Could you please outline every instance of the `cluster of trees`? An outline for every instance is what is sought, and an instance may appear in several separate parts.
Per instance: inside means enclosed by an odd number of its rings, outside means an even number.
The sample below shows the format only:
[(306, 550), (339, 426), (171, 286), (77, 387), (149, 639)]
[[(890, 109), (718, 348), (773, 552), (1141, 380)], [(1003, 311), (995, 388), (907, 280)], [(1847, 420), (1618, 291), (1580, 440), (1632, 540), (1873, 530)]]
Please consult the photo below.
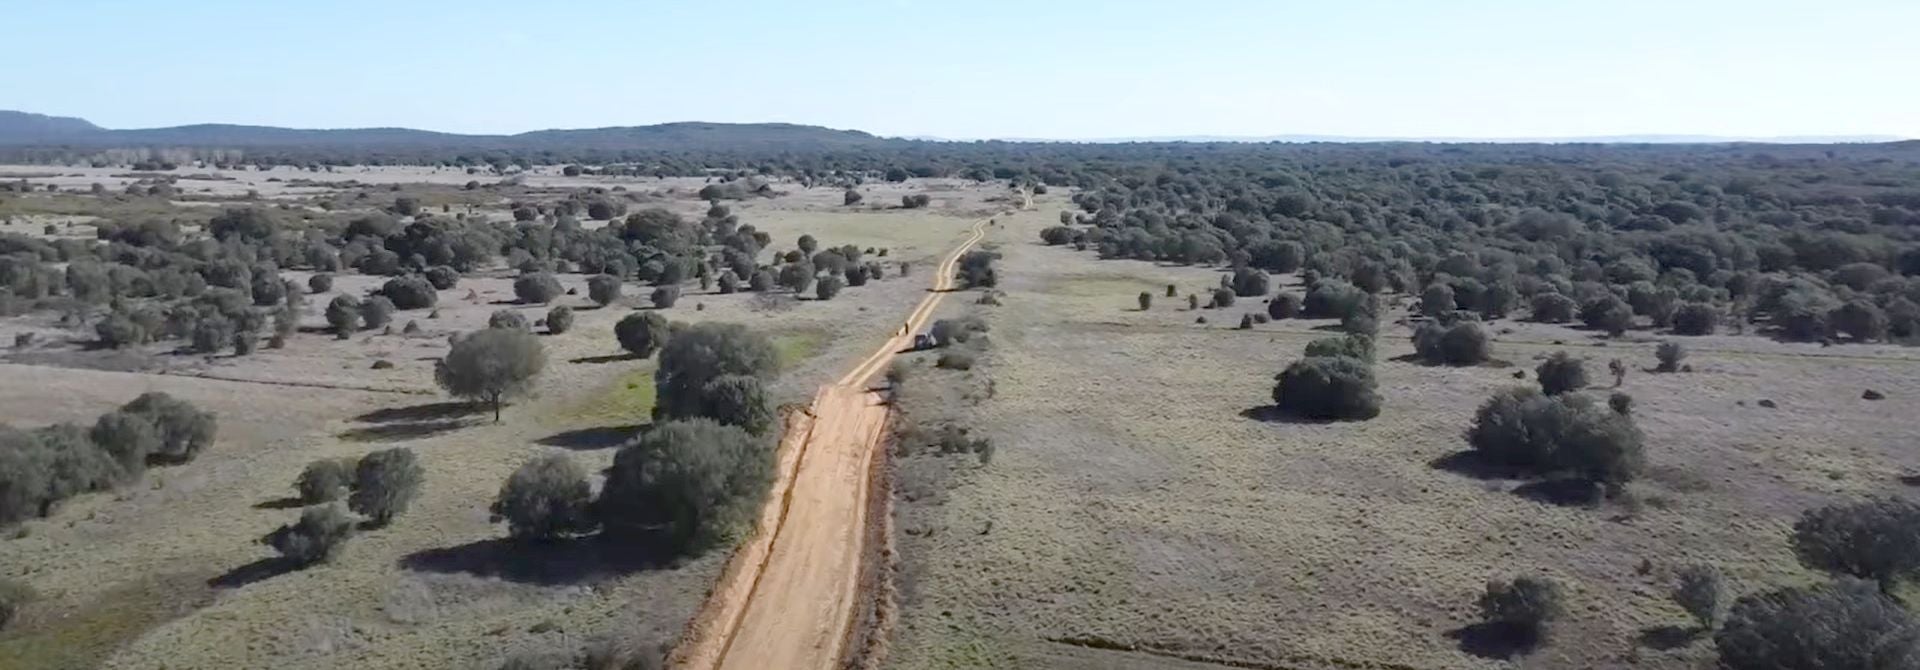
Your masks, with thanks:
[[(406, 511), (418, 496), (424, 480), (424, 470), (411, 448), (394, 448), (370, 453), (357, 459), (323, 459), (309, 463), (293, 484), (299, 499), (305, 506), (296, 522), (281, 526), (261, 538), (260, 542), (273, 548), (294, 567), (304, 567), (331, 560), (343, 549), (347, 541), (360, 529), (384, 527)], [(349, 515), (348, 510), (363, 517), (365, 523), (357, 522)], [(343, 496), (346, 503), (344, 510), (339, 502)]]
[[(1322, 278), (1310, 285), (1305, 304), (1284, 293), (1269, 300), (1267, 315), (1274, 319), (1290, 318), (1302, 312), (1340, 318), (1343, 335), (1317, 339), (1309, 343), (1300, 357), (1278, 374), (1271, 396), (1278, 411), (1300, 418), (1312, 420), (1368, 420), (1378, 415), (1381, 405), (1374, 374), (1379, 301), (1335, 279)], [(1255, 283), (1258, 292), (1245, 292), (1263, 296), (1267, 285), (1264, 275), (1259, 275), (1257, 283), (1241, 278), (1222, 280), (1236, 288), (1230, 295), (1242, 294), (1238, 289)], [(1256, 275), (1259, 271), (1243, 270), (1236, 276)]]
[(188, 463), (212, 443), (218, 431), (215, 415), (164, 393), (151, 391), (98, 418), (90, 428), (65, 422), (30, 430), (21, 430), (0, 424), (0, 525), (50, 514), (60, 502), (82, 493), (106, 490), (138, 480), (149, 466)]

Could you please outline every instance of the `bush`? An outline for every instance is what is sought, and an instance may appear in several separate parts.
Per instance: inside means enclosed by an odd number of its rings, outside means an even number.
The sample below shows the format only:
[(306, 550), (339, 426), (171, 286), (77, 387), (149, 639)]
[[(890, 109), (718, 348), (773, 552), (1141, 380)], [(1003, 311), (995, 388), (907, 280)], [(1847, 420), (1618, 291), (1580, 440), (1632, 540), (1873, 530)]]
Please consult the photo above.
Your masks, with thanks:
[(518, 539), (546, 540), (592, 531), (597, 525), (593, 515), (592, 490), (585, 471), (565, 454), (551, 453), (534, 458), (517, 469), (505, 482), (490, 509), (495, 521), (506, 520), (511, 536)]
[(718, 280), (718, 292), (723, 295), (738, 293), (741, 288), (740, 280), (730, 269), (721, 273)]
[(489, 315), (488, 329), (500, 329), (524, 331), (530, 331), (531, 326), (525, 316), (517, 310), (509, 309), (499, 309)]
[(1536, 376), (1545, 394), (1551, 396), (1577, 390), (1586, 387), (1589, 383), (1585, 372), (1583, 359), (1572, 357), (1564, 351), (1557, 351), (1544, 360), (1536, 369)]
[(1574, 300), (1566, 296), (1550, 292), (1534, 295), (1531, 306), (1531, 318), (1536, 321), (1547, 323), (1564, 323), (1570, 321), (1574, 318), (1576, 307)]
[(1143, 291), (1139, 294), (1137, 299), (1140, 311), (1147, 311), (1151, 309), (1153, 297), (1151, 293)]
[(909, 209), (925, 208), (930, 205), (931, 197), (926, 194), (911, 194), (902, 196), (902, 207)]
[(136, 478), (145, 470), (148, 457), (163, 450), (162, 436), (159, 430), (147, 416), (120, 410), (101, 415), (88, 433), (89, 440), (117, 464), (123, 479), (130, 480)]
[(154, 455), (165, 462), (176, 463), (190, 461), (213, 442), (217, 434), (217, 418), (212, 412), (199, 410), (190, 403), (176, 399), (162, 392), (147, 392), (121, 407), (120, 411), (142, 417), (154, 426), (159, 433), (160, 443)]
[[(437, 265), (425, 269), (424, 278), (430, 287), (437, 291), (450, 290), (456, 287), (460, 278), (460, 273), (452, 267), (444, 265)], [(411, 309), (406, 306), (402, 309)], [(399, 300), (395, 298), (397, 304)]]
[(38, 597), (33, 590), (23, 582), (9, 578), (0, 578), (0, 630), (4, 630), (7, 625), (16, 617), (18, 610)]
[(748, 530), (773, 479), (773, 450), (769, 443), (736, 426), (726, 426), (707, 419), (665, 421), (648, 430), (617, 452), (596, 508), (609, 533), (645, 536), (662, 529), (674, 548), (691, 552), (729, 542)]
[(655, 309), (670, 309), (676, 304), (680, 294), (680, 287), (673, 285), (656, 287), (651, 294), (650, 299)]
[(1835, 504), (1807, 511), (1794, 525), (1790, 543), (1802, 565), (1835, 574), (1874, 580), (1889, 594), (1897, 580), (1920, 570), (1920, 505), (1903, 499), (1888, 497), (1850, 503)]
[(655, 376), (657, 403), (655, 409), (655, 419), (681, 419), (707, 416), (712, 404), (706, 393), (713, 390), (708, 386), (719, 378), (738, 375), (768, 380), (777, 370), (777, 357), (771, 342), (763, 335), (736, 324), (704, 322), (674, 332), (662, 348)]
[(1491, 344), (1490, 337), (1479, 323), (1471, 321), (1460, 321), (1446, 327), (1435, 321), (1426, 321), (1416, 328), (1412, 338), (1417, 356), (1428, 363), (1450, 365), (1475, 365), (1491, 359)]
[(1379, 415), (1380, 399), (1376, 392), (1372, 367), (1359, 358), (1342, 357), (1308, 357), (1293, 362), (1281, 374), (1273, 392), (1274, 402), (1280, 410), (1303, 418), (1319, 420), (1367, 420)]
[(1609, 408), (1617, 414), (1624, 415), (1631, 415), (1634, 400), (1631, 395), (1621, 392), (1616, 391), (1611, 393), (1608, 400)]
[(1714, 637), (1721, 667), (1730, 670), (1817, 670), (1847, 668), (1920, 668), (1920, 627), (1902, 604), (1875, 590), (1871, 583), (1844, 579), (1828, 584), (1791, 588), (1741, 597), (1729, 609), (1724, 626)]
[(1565, 614), (1564, 594), (1558, 584), (1550, 579), (1539, 577), (1519, 577), (1509, 582), (1489, 581), (1476, 604), (1485, 623), (1496, 626), (1511, 639), (1529, 647), (1547, 639), (1550, 625)]
[[(770, 291), (775, 284), (775, 277), (770, 271), (762, 270), (753, 274), (749, 280), (749, 290), (756, 293), (764, 293)], [(903, 275), (905, 269), (903, 265)]]
[(425, 473), (411, 449), (401, 447), (372, 452), (361, 458), (356, 466), (352, 490), (348, 500), (349, 508), (369, 518), (374, 527), (385, 526), (395, 517), (405, 512), (418, 494)]
[(390, 279), (383, 284), (380, 294), (390, 301), (395, 308), (406, 310), (432, 308), (437, 302), (437, 285), (424, 278), (415, 276)]
[(755, 435), (765, 434), (774, 425), (775, 417), (759, 378), (753, 376), (736, 374), (719, 376), (701, 388), (703, 407), (700, 412), (701, 417), (708, 418), (725, 425), (738, 426)]
[(390, 300), (383, 296), (374, 296), (361, 303), (361, 316), (364, 327), (370, 330), (382, 328), (390, 322), (394, 306)]
[(1323, 279), (1312, 286), (1305, 299), (1301, 311), (1302, 315), (1308, 318), (1340, 318), (1362, 305), (1368, 295), (1352, 284), (1339, 280)]
[(856, 190), (849, 188), (843, 193), (843, 204), (846, 206), (851, 206), (859, 204), (864, 197)]
[(1581, 319), (1588, 328), (1604, 331), (1613, 336), (1621, 335), (1633, 325), (1633, 313), (1629, 305), (1615, 296), (1609, 294), (1588, 302), (1581, 308)]
[(1272, 320), (1279, 320), (1293, 318), (1300, 313), (1301, 301), (1299, 297), (1289, 293), (1282, 292), (1276, 295), (1268, 302), (1267, 313)]
[(97, 340), (102, 346), (116, 349), (144, 344), (149, 341), (150, 335), (144, 327), (128, 315), (115, 312), (95, 324)]
[(253, 275), (250, 290), (254, 306), (273, 306), (281, 303), (287, 296), (285, 285), (278, 275), (264, 268)]
[(1471, 446), (1490, 461), (1510, 466), (1530, 468), (1544, 475), (1573, 476), (1614, 490), (1636, 477), (1644, 466), (1643, 437), (1629, 416), (1602, 409), (1584, 396), (1572, 394), (1548, 397), (1530, 388), (1519, 387), (1501, 391), (1482, 404), (1465, 436)]
[(495, 423), (500, 420), (500, 409), (504, 399), (517, 396), (529, 390), (546, 363), (545, 353), (538, 339), (526, 330), (519, 328), (488, 328), (469, 334), (453, 344), (446, 357), (436, 364), (435, 375), (436, 383), (452, 395), (487, 402), (492, 409)]
[(316, 294), (331, 291), (333, 284), (333, 275), (325, 273), (318, 273), (309, 277), (308, 284), (309, 291)]
[(1725, 591), (1721, 574), (1716, 568), (1706, 565), (1696, 565), (1682, 569), (1678, 575), (1678, 583), (1671, 595), (1672, 599), (1698, 621), (1702, 629), (1712, 629), (1718, 620)]
[(1345, 336), (1320, 338), (1312, 341), (1305, 347), (1304, 357), (1325, 357), (1344, 356), (1368, 362), (1373, 362), (1375, 355), (1374, 341), (1368, 337), (1350, 334)]
[(1042, 241), (1051, 246), (1056, 246), (1068, 244), (1074, 240), (1075, 230), (1064, 225), (1046, 227), (1040, 234)]
[(354, 523), (335, 503), (305, 508), (296, 523), (282, 526), (261, 539), (262, 543), (267, 544), (296, 566), (304, 567), (330, 560), (341, 550), (354, 531)]
[(549, 310), (546, 320), (548, 332), (555, 335), (563, 334), (569, 330), (574, 321), (574, 313), (571, 307), (564, 305), (558, 305)]
[(1712, 334), (1716, 328), (1717, 315), (1713, 307), (1705, 303), (1689, 302), (1678, 307), (1673, 316), (1671, 329), (1674, 334), (1694, 336)]
[(817, 300), (830, 300), (837, 296), (845, 283), (838, 275), (828, 275), (819, 279), (815, 285)]
[(936, 320), (929, 328), (929, 335), (936, 347), (946, 347), (956, 343), (967, 343), (973, 334), (988, 331), (988, 325), (976, 315), (961, 318)]
[(320, 459), (309, 463), (303, 470), (294, 483), (299, 499), (303, 504), (311, 505), (335, 501), (352, 484), (354, 467), (351, 462), (338, 459)]
[(623, 285), (619, 278), (609, 274), (599, 274), (588, 278), (588, 289), (589, 297), (596, 305), (605, 306), (617, 300), (621, 297)]
[(1421, 313), (1430, 317), (1438, 317), (1453, 312), (1456, 308), (1454, 291), (1449, 285), (1442, 283), (1436, 283), (1427, 287), (1421, 296)]
[(210, 354), (215, 353), (231, 344), (235, 331), (233, 323), (225, 317), (218, 315), (207, 315), (201, 317), (195, 325), (192, 335), (192, 350), (198, 353)]
[(1833, 331), (1860, 342), (1868, 342), (1885, 339), (1889, 328), (1889, 320), (1885, 312), (1868, 300), (1862, 299), (1854, 299), (1829, 312), (1828, 323)]
[(997, 287), (998, 277), (997, 270), (993, 264), (1002, 257), (998, 252), (975, 250), (968, 252), (961, 257), (958, 268), (963, 288), (990, 287)]
[(351, 333), (359, 329), (362, 316), (360, 301), (349, 295), (343, 294), (337, 296), (330, 302), (325, 311), (325, 316), (329, 325), (335, 332), (338, 339), (347, 339)]
[(1675, 372), (1679, 370), (1681, 362), (1686, 358), (1686, 350), (1680, 343), (1673, 341), (1662, 341), (1657, 345), (1655, 353), (1658, 363), (1656, 370), (1662, 372)]
[(546, 304), (563, 295), (563, 289), (552, 273), (542, 272), (525, 273), (515, 279), (513, 287), (516, 297), (524, 304)]
[(1231, 281), (1233, 294), (1242, 297), (1263, 297), (1270, 291), (1270, 278), (1265, 272), (1245, 267), (1241, 267), (1234, 271)]
[(668, 338), (669, 322), (659, 314), (651, 312), (642, 313), (636, 312), (623, 317), (615, 326), (615, 335), (622, 348), (639, 358), (647, 358), (664, 345)]

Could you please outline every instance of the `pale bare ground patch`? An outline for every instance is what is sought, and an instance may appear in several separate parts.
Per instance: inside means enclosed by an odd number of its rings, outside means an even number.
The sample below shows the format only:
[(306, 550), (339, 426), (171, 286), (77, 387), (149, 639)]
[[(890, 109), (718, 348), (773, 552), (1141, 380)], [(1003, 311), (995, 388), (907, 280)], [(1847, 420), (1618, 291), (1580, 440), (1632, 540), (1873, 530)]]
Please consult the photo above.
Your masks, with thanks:
[[(609, 463), (620, 436), (646, 421), (647, 403), (632, 386), (651, 385), (652, 362), (626, 358), (611, 335), (616, 320), (649, 306), (650, 287), (628, 284), (623, 301), (597, 310), (586, 300), (585, 276), (561, 275), (562, 285), (578, 292), (555, 301), (578, 309), (571, 332), (542, 336), (550, 362), (532, 397), (508, 407), (501, 425), (459, 410), (433, 388), (432, 369), (452, 333), (480, 328), (494, 310), (517, 310), (536, 322), (553, 306), (514, 303), (509, 272), (496, 270), (464, 277), (456, 288), (440, 292), (437, 309), (396, 311), (390, 331), (361, 331), (342, 341), (323, 331), (325, 303), (340, 294), (363, 296), (386, 278), (338, 273), (332, 291), (306, 296), (301, 331), (281, 350), (263, 348), (249, 357), (181, 355), (162, 345), (142, 352), (144, 374), (8, 365), (0, 418), (22, 427), (68, 419), (86, 422), (148, 388), (170, 391), (220, 412), (224, 429), (219, 444), (193, 464), (151, 471), (144, 482), (123, 492), (79, 497), (47, 520), (30, 522), (25, 538), (0, 541), (0, 574), (18, 575), (53, 598), (28, 610), (28, 620), (64, 607), (111, 607), (136, 583), (161, 582), (141, 592), (172, 607), (99, 637), (97, 654), (68, 667), (491, 667), (512, 653), (568, 657), (598, 638), (647, 643), (672, 641), (707, 591), (722, 559), (717, 554), (660, 566), (575, 545), (521, 561), (502, 561), (504, 529), (490, 522), (486, 509), (508, 472), (538, 453), (564, 449), (594, 473)], [(890, 265), (887, 279), (844, 290), (835, 301), (797, 300), (786, 309), (768, 309), (753, 294), (720, 295), (689, 284), (668, 319), (731, 321), (769, 333), (781, 351), (784, 373), (772, 390), (778, 402), (801, 400), (887, 338), (895, 320), (924, 296), (930, 265), (901, 280)], [(307, 462), (391, 447), (414, 448), (428, 472), (421, 499), (391, 527), (363, 532), (334, 563), (283, 575), (268, 568), (271, 551), (254, 540), (297, 515), (290, 484)], [(863, 243), (907, 250), (948, 245), (964, 236), (968, 218), (907, 210), (811, 212), (790, 206), (743, 215), (791, 243), (806, 231), (828, 244)], [(31, 328), (46, 333), (34, 351), (73, 349), (90, 338), (86, 329), (65, 330), (37, 315), (0, 321), (4, 333)], [(46, 640), (72, 631), (15, 627)], [(634, 411), (632, 416), (610, 416), (587, 407)], [(412, 337), (401, 332), (410, 320), (422, 328)], [(285, 272), (303, 286), (309, 273)], [(605, 404), (607, 394), (636, 395)]]
[[(1381, 417), (1363, 423), (1268, 423), (1241, 414), (1269, 403), (1273, 376), (1331, 321), (1285, 321), (1236, 331), (1240, 314), (1265, 307), (1245, 298), (1231, 309), (1187, 311), (1183, 295), (1215, 286), (1219, 271), (1108, 260), (1038, 244), (1037, 230), (1054, 222), (1058, 201), (1008, 223), (1002, 246), (1005, 306), (994, 309), (994, 399), (979, 406), (974, 426), (999, 445), (992, 465), (970, 471), (915, 512), (901, 512), (902, 546), (904, 605), (892, 663), (895, 667), (1191, 667), (1191, 663), (1149, 655), (1058, 649), (1049, 639), (1093, 640), (1280, 667), (1395, 665), (1423, 668), (1496, 667), (1503, 662), (1466, 654), (1449, 634), (1476, 620), (1472, 602), (1487, 579), (1539, 572), (1564, 582), (1571, 596), (1570, 616), (1553, 644), (1529, 657), (1529, 667), (1692, 667), (1712, 655), (1708, 641), (1667, 652), (1637, 645), (1644, 630), (1688, 622), (1666, 598), (1674, 568), (1694, 561), (1718, 564), (1741, 593), (1813, 579), (1790, 556), (1785, 534), (1800, 510), (1831, 500), (1900, 489), (1896, 476), (1920, 467), (1907, 421), (1920, 396), (1911, 354), (1893, 347), (1782, 344), (1747, 335), (1691, 338), (1693, 373), (1651, 374), (1653, 338), (1604, 345), (1569, 327), (1498, 322), (1495, 355), (1514, 367), (1442, 368), (1391, 360), (1412, 352), (1404, 325), (1384, 328), (1377, 372), (1385, 405)], [(1609, 393), (1605, 360), (1616, 355), (1635, 365), (1621, 390), (1634, 395), (1653, 470), (1634, 490), (1642, 509), (1560, 507), (1518, 494), (1519, 481), (1485, 480), (1435, 467), (1435, 462), (1467, 448), (1461, 434), (1478, 404), (1499, 387), (1532, 383), (1534, 358), (1560, 347), (1588, 357), (1598, 399)], [(1151, 311), (1136, 310), (1141, 289), (1156, 295)], [(1866, 387), (1886, 393), (1884, 402), (1861, 400)], [(1164, 297), (1166, 283), (1179, 285), (1180, 300)]]

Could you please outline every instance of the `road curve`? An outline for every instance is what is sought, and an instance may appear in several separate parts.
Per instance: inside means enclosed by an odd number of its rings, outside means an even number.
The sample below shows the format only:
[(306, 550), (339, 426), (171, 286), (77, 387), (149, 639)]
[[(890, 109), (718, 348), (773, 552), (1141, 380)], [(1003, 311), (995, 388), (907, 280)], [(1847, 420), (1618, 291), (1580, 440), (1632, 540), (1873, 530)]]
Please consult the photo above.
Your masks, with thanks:
[(982, 219), (969, 228), (969, 236), (935, 268), (933, 288), (883, 344), (840, 379), (819, 389), (808, 412), (790, 417), (777, 456), (777, 476), (753, 537), (738, 549), (670, 659), (672, 667), (694, 670), (837, 669), (860, 601), (859, 574), (865, 552), (869, 467), (883, 439), (888, 409), (879, 393), (869, 390), (866, 383), (912, 343), (914, 333), (922, 331), (947, 292), (953, 288), (958, 259), (982, 239), (992, 219)]

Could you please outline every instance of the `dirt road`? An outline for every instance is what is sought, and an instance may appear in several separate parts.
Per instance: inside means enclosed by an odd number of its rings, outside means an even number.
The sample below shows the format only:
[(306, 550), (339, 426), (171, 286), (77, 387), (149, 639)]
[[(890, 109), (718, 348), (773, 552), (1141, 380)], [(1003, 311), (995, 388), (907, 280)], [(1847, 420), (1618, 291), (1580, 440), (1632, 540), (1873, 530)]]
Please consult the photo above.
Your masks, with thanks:
[(867, 382), (890, 363), (897, 352), (908, 349), (953, 283), (958, 258), (983, 238), (990, 219), (974, 223), (967, 238), (934, 269), (934, 288), (911, 313), (900, 329), (840, 380), (819, 390), (808, 414), (791, 417), (778, 454), (778, 475), (754, 536), (740, 547), (671, 659), (673, 667), (698, 670), (787, 668), (824, 670), (838, 666), (859, 599), (858, 584), (865, 539), (869, 468), (883, 437), (887, 409), (880, 394), (867, 389)]

